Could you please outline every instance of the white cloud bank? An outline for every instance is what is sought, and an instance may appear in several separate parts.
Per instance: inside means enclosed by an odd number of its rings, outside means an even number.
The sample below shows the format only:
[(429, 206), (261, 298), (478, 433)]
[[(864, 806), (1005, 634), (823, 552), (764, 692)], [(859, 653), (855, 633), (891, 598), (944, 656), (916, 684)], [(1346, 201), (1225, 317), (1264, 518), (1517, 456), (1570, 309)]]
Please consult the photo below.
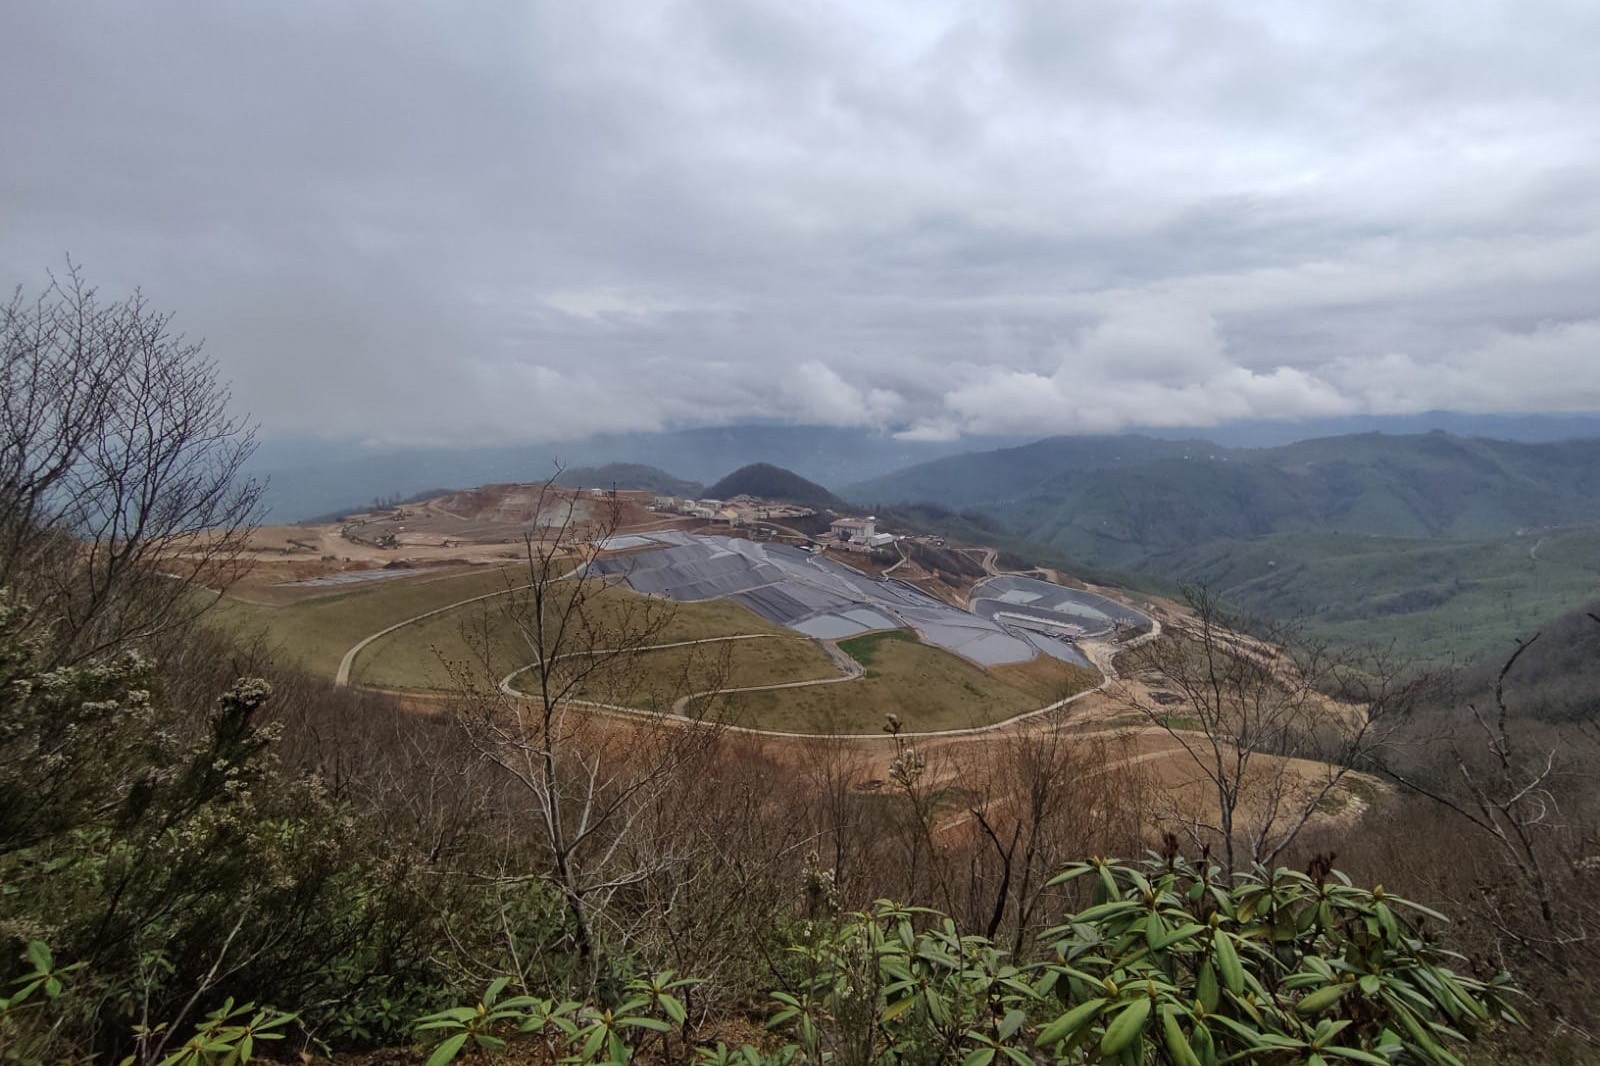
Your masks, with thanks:
[(568, 439), (592, 432), (757, 418), (888, 428), (911, 440), (1366, 413), (1600, 410), (1600, 78), (1600, 4), (1487, 0), (1466, 16), (1451, 0), (1264, 5), (1222, 1), (830, 0), (803, 8), (709, 0), (628, 3), (326, 4), (217, 5), (206, 0), (23, 0), (0, 6), (0, 279), (34, 284), (69, 251), (107, 291), (141, 286), (214, 354), (269, 434), (312, 433), (402, 442)]

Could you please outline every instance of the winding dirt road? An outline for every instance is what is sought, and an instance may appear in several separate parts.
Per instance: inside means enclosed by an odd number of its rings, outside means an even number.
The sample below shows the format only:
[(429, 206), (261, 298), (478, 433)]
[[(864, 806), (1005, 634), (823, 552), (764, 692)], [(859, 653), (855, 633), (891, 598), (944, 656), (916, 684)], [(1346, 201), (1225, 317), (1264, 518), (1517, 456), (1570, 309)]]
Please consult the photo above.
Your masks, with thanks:
[(468, 598), (413, 616), (373, 633), (348, 649), (342, 657), (334, 681), (336, 688), (349, 686), (349, 677), (355, 658), (366, 648), (379, 639), (412, 624), (474, 603), (530, 588), (533, 585), (522, 585)]
[[(1078, 701), (1105, 690), (1118, 677), (1111, 662), (1119, 648), (1099, 642), (1085, 642), (1078, 646), (1103, 675), (1099, 685), (1036, 709), (989, 725), (911, 733), (917, 738), (951, 738), (992, 736), (1025, 723), (1035, 722)], [(362, 639), (344, 653), (335, 676), (335, 686), (350, 687), (350, 676), (356, 657), (374, 642), (407, 626), (468, 605), (526, 589), (526, 584), (466, 598), (419, 614), (386, 627)], [(823, 641), (823, 647), (843, 673), (837, 677), (717, 690), (724, 693), (761, 691), (843, 683), (864, 677), (864, 669), (833, 642)], [(677, 722), (686, 725), (701, 724), (700, 720), (683, 713), (691, 699), (713, 694), (709, 691), (689, 694), (675, 701), (671, 713), (579, 700), (571, 702), (605, 714)], [(754, 639), (780, 639), (779, 634), (743, 634), (654, 645), (637, 650), (644, 651)], [(746, 735), (787, 739), (818, 739), (823, 733), (771, 730), (725, 724), (722, 729)], [(515, 678), (538, 665), (536, 661), (519, 668), (500, 680), (499, 689), (508, 696), (527, 698), (513, 683)], [(889, 739), (882, 732), (867, 734), (827, 734), (834, 739), (857, 741), (884, 741)], [(1160, 625), (1152, 620), (1154, 630), (1123, 647), (1133, 647), (1159, 636)]]

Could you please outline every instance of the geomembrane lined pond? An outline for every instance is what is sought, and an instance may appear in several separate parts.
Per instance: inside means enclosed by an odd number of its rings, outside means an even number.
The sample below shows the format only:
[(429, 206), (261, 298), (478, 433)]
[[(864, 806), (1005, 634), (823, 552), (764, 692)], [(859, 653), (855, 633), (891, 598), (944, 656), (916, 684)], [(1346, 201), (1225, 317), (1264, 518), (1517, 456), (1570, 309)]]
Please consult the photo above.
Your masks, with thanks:
[(596, 572), (624, 577), (633, 590), (686, 602), (720, 599), (736, 600), (767, 620), (820, 639), (839, 639), (878, 629), (910, 627), (926, 642), (985, 666), (1024, 662), (1041, 653), (1084, 667), (1090, 663), (1064, 636), (1101, 634), (1112, 630), (1113, 621), (1143, 622), (1144, 615), (1112, 600), (1028, 578), (1006, 576), (985, 582), (974, 590), (974, 613), (951, 606), (893, 578), (874, 578), (788, 545), (669, 531), (614, 538), (602, 546), (611, 549), (645, 548), (631, 554), (596, 560)]

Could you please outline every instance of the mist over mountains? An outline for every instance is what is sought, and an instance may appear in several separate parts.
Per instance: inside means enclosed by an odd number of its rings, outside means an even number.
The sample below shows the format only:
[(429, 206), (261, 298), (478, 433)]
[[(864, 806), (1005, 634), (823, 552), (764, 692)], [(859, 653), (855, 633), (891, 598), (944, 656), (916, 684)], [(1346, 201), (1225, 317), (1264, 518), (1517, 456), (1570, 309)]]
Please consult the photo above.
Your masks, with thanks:
[(440, 486), (464, 487), (490, 483), (542, 481), (564, 468), (620, 463), (648, 465), (684, 481), (711, 484), (738, 468), (756, 462), (770, 463), (830, 488), (888, 474), (895, 470), (948, 455), (1021, 443), (1020, 439), (971, 437), (950, 441), (909, 441), (870, 429), (794, 425), (745, 425), (689, 429), (667, 433), (598, 435), (581, 441), (477, 448), (423, 448), (363, 455), (355, 445), (288, 443), (275, 444), (258, 457), (254, 467), (271, 479), (266, 500), (273, 522), (297, 521), (364, 504), (377, 496), (406, 495)]
[[(898, 516), (895, 521), (1068, 569), (1171, 592), (1180, 584), (1202, 583), (1224, 595), (1232, 607), (1261, 618), (1301, 619), (1324, 639), (1347, 642), (1391, 641), (1430, 663), (1493, 658), (1555, 616), (1600, 599), (1600, 434), (1584, 436), (1595, 419), (1442, 415), (1333, 421), (1370, 430), (1264, 446), (1229, 444), (1289, 432), (1292, 426), (1241, 423), (1220, 428), (1217, 440), (1160, 435), (1060, 436), (1025, 443), (1002, 440), (909, 441), (873, 431), (815, 426), (737, 426), (593, 438), (573, 445), (399, 452), (289, 467), (274, 476), (269, 500), (278, 521), (319, 516), (429, 489), (540, 480), (564, 463), (563, 483), (725, 497), (744, 492)], [(1434, 420), (1426, 432), (1370, 432), (1373, 423), (1409, 431)]]
[[(1024, 445), (1028, 438), (964, 437), (946, 441), (909, 440), (881, 430), (827, 426), (763, 424), (694, 428), (664, 433), (602, 434), (576, 441), (461, 448), (437, 447), (374, 450), (356, 441), (323, 441), (307, 438), (275, 438), (264, 443), (251, 467), (270, 479), (266, 500), (270, 521), (296, 521), (367, 503), (375, 497), (406, 496), (436, 487), (541, 480), (558, 470), (618, 463), (651, 466), (681, 481), (709, 484), (741, 466), (760, 461), (776, 465), (836, 491), (945, 457)], [(1311, 438), (1363, 432), (1415, 433), (1438, 429), (1457, 434), (1531, 443), (1600, 436), (1600, 417), (1541, 415), (1479, 415), (1438, 412), (1424, 415), (1368, 416), (1296, 422), (1233, 422), (1200, 432), (1157, 429), (1142, 431), (1145, 437), (1166, 441), (1205, 438), (1196, 448), (1218, 445), (1235, 448), (1273, 447)], [(1137, 440), (1131, 435), (1087, 440)], [(930, 491), (919, 498), (942, 499)]]

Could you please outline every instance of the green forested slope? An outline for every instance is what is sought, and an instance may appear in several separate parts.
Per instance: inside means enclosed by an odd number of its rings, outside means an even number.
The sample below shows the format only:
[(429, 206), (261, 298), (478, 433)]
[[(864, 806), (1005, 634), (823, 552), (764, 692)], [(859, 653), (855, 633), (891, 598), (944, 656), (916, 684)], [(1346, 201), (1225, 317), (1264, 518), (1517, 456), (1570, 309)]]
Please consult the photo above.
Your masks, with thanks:
[(1530, 528), (1600, 521), (1600, 439), (1531, 445), (1433, 434), (1412, 436), (1360, 435), (1313, 440), (1273, 449), (1228, 450), (1201, 442), (1169, 442), (1138, 438), (1056, 438), (1017, 448), (952, 457), (847, 488), (844, 495), (865, 504), (928, 501), (955, 508), (978, 508), (1018, 533), (1100, 563), (1128, 563), (1151, 551), (1165, 551), (1218, 538), (1316, 531), (1360, 533), (1396, 537), (1497, 537)]
[(847, 496), (867, 502), (921, 499), (989, 518), (1011, 536), (1042, 545), (1103, 571), (1144, 574), (1172, 582), (1203, 582), (1224, 593), (1232, 606), (1267, 617), (1305, 617), (1320, 634), (1339, 640), (1399, 640), (1406, 651), (1429, 660), (1495, 654), (1551, 617), (1587, 601), (1600, 591), (1600, 536), (1587, 524), (1600, 522), (1600, 440), (1524, 444), (1431, 433), (1417, 436), (1354, 435), (1257, 450), (1227, 450), (1201, 442), (1169, 442), (1138, 438), (1056, 438), (1028, 446), (945, 459), (847, 489)]
[(818, 507), (830, 506), (841, 502), (829, 490), (790, 471), (767, 463), (755, 463), (740, 468), (729, 474), (705, 490), (707, 496), (716, 499), (728, 499), (742, 494), (771, 500), (778, 500)]

